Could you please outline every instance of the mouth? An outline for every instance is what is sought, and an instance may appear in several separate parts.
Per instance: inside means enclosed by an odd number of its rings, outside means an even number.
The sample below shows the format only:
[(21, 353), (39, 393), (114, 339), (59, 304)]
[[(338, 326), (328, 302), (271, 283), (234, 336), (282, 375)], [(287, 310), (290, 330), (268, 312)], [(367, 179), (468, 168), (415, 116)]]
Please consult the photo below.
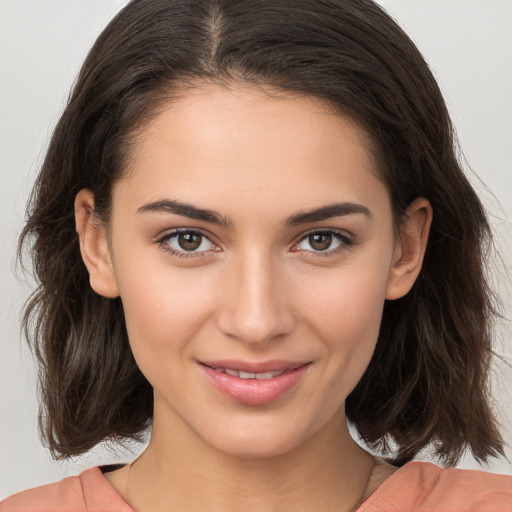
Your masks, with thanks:
[(268, 380), (282, 375), (285, 371), (274, 371), (254, 373), (249, 372), (239, 371), (227, 368), (226, 369), (220, 368), (211, 368), (215, 371), (221, 373), (225, 373), (234, 377), (237, 377), (241, 379), (247, 379)]
[(207, 361), (199, 363), (210, 383), (225, 396), (239, 403), (251, 405), (261, 405), (275, 401), (285, 395), (298, 385), (312, 362), (280, 361), (269, 361), (257, 363), (242, 361)]

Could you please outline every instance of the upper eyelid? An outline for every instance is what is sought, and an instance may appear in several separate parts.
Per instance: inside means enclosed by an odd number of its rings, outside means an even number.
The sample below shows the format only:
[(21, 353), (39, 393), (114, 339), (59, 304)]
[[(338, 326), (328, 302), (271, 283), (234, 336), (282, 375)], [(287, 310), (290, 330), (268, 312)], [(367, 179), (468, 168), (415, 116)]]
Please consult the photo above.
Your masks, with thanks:
[(161, 234), (157, 235), (156, 240), (158, 243), (173, 236), (180, 233), (197, 233), (206, 238), (213, 244), (218, 245), (214, 240), (213, 235), (204, 230), (200, 228), (189, 228), (183, 227), (185, 228), (173, 228), (168, 230), (164, 230)]
[[(197, 233), (206, 238), (213, 244), (218, 247), (221, 245), (216, 241), (214, 236), (201, 228), (194, 227), (194, 228), (181, 227), (179, 228), (173, 228), (163, 232), (155, 238), (158, 243), (163, 243), (166, 239), (170, 238), (174, 235), (185, 232)], [(316, 233), (330, 233), (353, 241), (356, 236), (346, 230), (335, 228), (329, 228), (312, 228), (295, 236), (291, 243), (294, 246), (309, 236)]]
[(296, 243), (313, 234), (318, 233), (328, 233), (340, 236), (352, 240), (355, 236), (355, 235), (343, 229), (333, 228), (312, 228), (312, 229), (302, 233), (294, 239)]
[(325, 233), (323, 232), (335, 233), (351, 235), (347, 230), (339, 228), (334, 228), (330, 227), (320, 228), (312, 228), (308, 230), (303, 233), (303, 237), (309, 235), (313, 233)]
[[(214, 235), (208, 231), (198, 227), (188, 227), (184, 226), (184, 227), (169, 228), (168, 230), (163, 230), (161, 234), (157, 235), (157, 237), (162, 237), (172, 235), (173, 233), (186, 232), (197, 232), (210, 239), (214, 237)], [(323, 232), (327, 232), (336, 233), (350, 237), (354, 236), (353, 234), (345, 229), (335, 228), (330, 227), (320, 228), (322, 227), (317, 228), (315, 227), (300, 233), (299, 235), (295, 235), (294, 239), (298, 240), (304, 237), (314, 233)]]
[(156, 238), (155, 242), (161, 250), (171, 254), (176, 258), (199, 258), (208, 256), (208, 253), (218, 251), (210, 249), (199, 251), (185, 251), (187, 250), (173, 248), (167, 241), (180, 233), (196, 233), (207, 239), (212, 244), (214, 248), (219, 248), (219, 245), (200, 229), (196, 228), (173, 228)]

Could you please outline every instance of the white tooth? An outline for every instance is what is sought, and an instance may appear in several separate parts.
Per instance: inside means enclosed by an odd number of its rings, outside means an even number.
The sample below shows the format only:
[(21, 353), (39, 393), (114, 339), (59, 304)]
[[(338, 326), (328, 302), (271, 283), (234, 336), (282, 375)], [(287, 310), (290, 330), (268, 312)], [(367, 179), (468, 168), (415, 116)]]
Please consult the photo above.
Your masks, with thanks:
[(239, 378), (244, 379), (254, 379), (256, 374), (254, 373), (252, 373), (240, 371), (239, 374)]
[(229, 375), (236, 377), (238, 377), (239, 376), (237, 371), (229, 369), (225, 369), (224, 372)]
[(274, 377), (276, 372), (268, 371), (270, 372), (261, 373), (257, 373), (255, 374), (255, 378), (259, 380), (265, 380), (270, 379)]

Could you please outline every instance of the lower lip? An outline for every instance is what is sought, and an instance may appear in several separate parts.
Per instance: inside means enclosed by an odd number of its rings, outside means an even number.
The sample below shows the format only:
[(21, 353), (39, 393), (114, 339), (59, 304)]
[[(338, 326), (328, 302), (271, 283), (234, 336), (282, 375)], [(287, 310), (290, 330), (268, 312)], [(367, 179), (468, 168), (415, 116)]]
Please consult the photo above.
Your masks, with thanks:
[(239, 403), (250, 405), (262, 405), (275, 401), (284, 395), (297, 385), (302, 379), (310, 364), (309, 363), (301, 366), (276, 377), (264, 380), (252, 379), (242, 379), (238, 377), (219, 372), (203, 364), (200, 365), (205, 374), (216, 389), (229, 398)]

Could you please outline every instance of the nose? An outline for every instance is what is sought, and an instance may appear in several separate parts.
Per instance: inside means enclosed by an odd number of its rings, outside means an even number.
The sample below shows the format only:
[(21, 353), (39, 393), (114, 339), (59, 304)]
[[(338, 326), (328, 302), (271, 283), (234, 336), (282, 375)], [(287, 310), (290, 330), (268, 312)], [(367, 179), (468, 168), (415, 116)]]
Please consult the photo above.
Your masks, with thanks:
[(223, 333), (252, 346), (264, 345), (272, 340), (289, 333), (294, 329), (295, 319), (291, 309), (284, 279), (280, 278), (283, 274), (272, 260), (269, 255), (261, 255), (232, 261), (226, 270), (222, 286), (223, 306), (218, 316), (218, 326)]

